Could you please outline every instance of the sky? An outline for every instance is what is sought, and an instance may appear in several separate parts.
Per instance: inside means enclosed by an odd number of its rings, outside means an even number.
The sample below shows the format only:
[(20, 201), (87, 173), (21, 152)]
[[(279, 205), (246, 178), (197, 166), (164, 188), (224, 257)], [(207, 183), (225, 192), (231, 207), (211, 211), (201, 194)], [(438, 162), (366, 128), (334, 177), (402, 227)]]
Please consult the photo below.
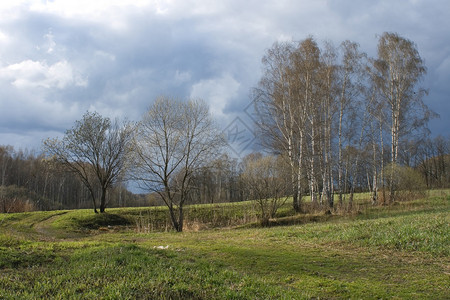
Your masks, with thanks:
[(123, 0), (64, 0), (42, 1), (2, 0), (0, 4), (0, 145), (11, 145), (18, 149), (39, 149), (46, 138), (59, 137), (88, 111), (95, 111), (106, 117), (137, 121), (158, 96), (202, 99), (210, 105), (211, 112), (227, 136), (232, 149), (238, 156), (253, 143), (251, 118), (246, 112), (251, 103), (251, 89), (257, 85), (262, 73), (261, 59), (266, 51), (276, 41), (299, 41), (312, 35), (319, 44), (328, 40), (337, 45), (347, 39), (360, 44), (360, 49), (370, 56), (376, 56), (377, 37), (384, 32), (394, 32), (416, 43), (419, 52), (427, 67), (427, 75), (421, 86), (429, 89), (429, 94), (423, 101), (442, 117), (429, 123), (433, 135), (449, 135), (450, 91), (450, 0), (358, 0), (276, 0), (272, 1), (254, 0), (215, 1), (211, 0)]

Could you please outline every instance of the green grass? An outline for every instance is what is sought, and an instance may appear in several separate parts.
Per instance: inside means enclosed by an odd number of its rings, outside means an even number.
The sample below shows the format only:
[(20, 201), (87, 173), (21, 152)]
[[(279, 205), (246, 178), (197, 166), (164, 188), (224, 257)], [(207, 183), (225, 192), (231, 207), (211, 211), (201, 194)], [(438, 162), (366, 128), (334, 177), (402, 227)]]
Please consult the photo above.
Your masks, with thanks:
[[(450, 275), (450, 221), (449, 216), (450, 198), (447, 190), (442, 193), (431, 193), (424, 199), (400, 203), (390, 207), (370, 207), (357, 214), (326, 216), (319, 214), (292, 216), (294, 225), (263, 228), (229, 227), (179, 233), (171, 232), (136, 232), (136, 218), (154, 212), (163, 220), (164, 209), (132, 208), (112, 209), (103, 215), (95, 215), (89, 210), (25, 213), (25, 214), (0, 214), (0, 299), (38, 299), (45, 298), (68, 299), (319, 299), (383, 299), (387, 298), (406, 299), (448, 299)], [(218, 214), (221, 210), (231, 218), (239, 218), (252, 213), (238, 210), (239, 204), (196, 206), (191, 215), (201, 220)], [(250, 209), (250, 203), (244, 204), (240, 209)]]
[[(142, 297), (151, 298), (205, 298), (229, 297), (233, 298), (241, 292), (255, 294), (278, 293), (280, 295), (281, 290), (275, 286), (271, 288), (266, 286), (261, 282), (252, 278), (227, 269), (222, 266), (211, 263), (194, 253), (188, 255), (174, 251), (162, 251), (130, 244), (103, 245), (77, 248), (64, 259), (53, 261), (49, 267), (35, 266), (26, 269), (19, 274), (20, 283), (10, 286), (8, 293), (20, 298), (40, 298), (44, 297), (67, 298), (78, 298), (82, 295), (86, 299), (97, 298), (101, 297), (123, 299), (133, 299)], [(235, 283), (241, 286), (233, 291)], [(35, 271), (40, 274), (34, 275)]]

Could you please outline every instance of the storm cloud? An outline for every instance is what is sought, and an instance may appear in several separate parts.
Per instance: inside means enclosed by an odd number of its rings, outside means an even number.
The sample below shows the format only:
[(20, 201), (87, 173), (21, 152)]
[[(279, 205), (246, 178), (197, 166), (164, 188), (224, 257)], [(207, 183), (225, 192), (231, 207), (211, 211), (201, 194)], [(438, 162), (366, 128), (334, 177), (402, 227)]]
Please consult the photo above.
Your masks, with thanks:
[[(88, 110), (107, 116), (137, 120), (158, 95), (167, 95), (182, 98), (202, 98), (211, 105), (211, 111), (224, 129), (237, 117), (250, 122), (244, 112), (250, 101), (251, 88), (256, 86), (261, 75), (261, 58), (274, 41), (303, 39), (311, 35), (319, 42), (329, 40), (337, 44), (346, 39), (360, 43), (362, 50), (373, 56), (376, 54), (377, 35), (386, 31), (395, 32), (415, 42), (429, 71), (423, 85), (431, 90), (425, 101), (429, 107), (444, 116), (450, 112), (450, 22), (450, 1), (349, 1), (201, 1), (79, 1), (57, 0), (52, 1), (2, 1), (0, 7), (0, 144), (24, 148), (38, 148), (42, 139), (60, 135)], [(445, 117), (431, 121), (432, 134), (448, 134), (448, 119)]]

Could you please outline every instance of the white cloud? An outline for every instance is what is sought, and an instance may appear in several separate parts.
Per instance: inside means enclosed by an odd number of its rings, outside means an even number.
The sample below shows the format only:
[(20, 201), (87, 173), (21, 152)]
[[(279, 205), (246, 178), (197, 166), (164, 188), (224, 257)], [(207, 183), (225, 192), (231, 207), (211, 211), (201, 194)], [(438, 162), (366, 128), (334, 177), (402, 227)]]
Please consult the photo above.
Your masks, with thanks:
[(9, 40), (9, 36), (3, 32), (1, 30), (0, 33), (0, 43), (6, 44), (6, 42), (7, 44)]
[(122, 30), (127, 28), (127, 22), (126, 18), (129, 11), (134, 9), (138, 10), (143, 7), (150, 6), (157, 10), (158, 6), (156, 5), (161, 1), (141, 0), (126, 1), (120, 0), (79, 0), (75, 1), (59, 0), (54, 0), (52, 1), (31, 1), (32, 3), (29, 7), (30, 11), (55, 15), (61, 17), (61, 18), (72, 19), (79, 21), (86, 21), (96, 23), (101, 23), (107, 25), (111, 28), (117, 30)]
[[(261, 58), (274, 41), (301, 40), (312, 34), (319, 44), (326, 39), (338, 44), (346, 38), (361, 44), (361, 49), (373, 56), (376, 52), (376, 34), (391, 30), (416, 42), (427, 65), (432, 84), (430, 96), (440, 87), (441, 92), (434, 103), (441, 104), (449, 93), (447, 81), (449, 74), (448, 52), (450, 20), (447, 12), (450, 8), (450, 1), (388, 1), (317, 0), (225, 1), (190, 0), (0, 0), (0, 89), (2, 93), (0, 100), (0, 135), (20, 127), (23, 131), (49, 127), (53, 129), (67, 128), (88, 109), (94, 109), (109, 117), (121, 116), (137, 119), (157, 95), (171, 95), (179, 97), (202, 98), (210, 104), (211, 111), (219, 122), (226, 122), (238, 115), (251, 100), (249, 94), (252, 87), (256, 86), (261, 74)], [(1, 143), (9, 143), (6, 137)]]
[(96, 56), (101, 59), (104, 58), (112, 62), (116, 60), (116, 59), (115, 55), (112, 54), (104, 51), (98, 50), (96, 50), (95, 53)]
[(203, 80), (193, 85), (190, 96), (192, 98), (198, 98), (202, 99), (207, 102), (210, 106), (210, 110), (214, 117), (218, 117), (222, 119), (226, 117), (224, 110), (228, 103), (236, 97), (240, 84), (233, 77), (228, 74), (225, 74), (220, 77), (213, 79)]
[(176, 70), (175, 75), (175, 82), (180, 84), (186, 82), (190, 81), (192, 76), (191, 77), (191, 73), (187, 71), (184, 71)]
[(50, 30), (49, 32), (43, 37), (47, 39), (47, 53), (51, 54), (52, 53), (55, 51), (56, 43), (54, 40), (54, 36)]
[(11, 84), (18, 88), (30, 88), (41, 87), (49, 89), (55, 87), (59, 89), (62, 89), (70, 85), (81, 86), (87, 86), (87, 81), (80, 76), (76, 72), (68, 62), (64, 60), (48, 66), (45, 62), (26, 60), (19, 63), (9, 65), (0, 69), (0, 77), (11, 81)]

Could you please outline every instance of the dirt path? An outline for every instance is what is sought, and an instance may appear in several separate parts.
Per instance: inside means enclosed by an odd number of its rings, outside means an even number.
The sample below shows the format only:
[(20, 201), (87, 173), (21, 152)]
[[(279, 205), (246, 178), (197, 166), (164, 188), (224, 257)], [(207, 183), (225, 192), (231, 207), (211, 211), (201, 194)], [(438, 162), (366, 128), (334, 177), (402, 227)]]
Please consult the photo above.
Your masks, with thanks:
[(45, 219), (32, 225), (32, 227), (39, 235), (39, 239), (47, 241), (53, 241), (63, 239), (68, 234), (63, 231), (54, 228), (53, 229), (51, 225), (55, 219), (67, 213), (68, 212), (63, 212), (52, 215)]

